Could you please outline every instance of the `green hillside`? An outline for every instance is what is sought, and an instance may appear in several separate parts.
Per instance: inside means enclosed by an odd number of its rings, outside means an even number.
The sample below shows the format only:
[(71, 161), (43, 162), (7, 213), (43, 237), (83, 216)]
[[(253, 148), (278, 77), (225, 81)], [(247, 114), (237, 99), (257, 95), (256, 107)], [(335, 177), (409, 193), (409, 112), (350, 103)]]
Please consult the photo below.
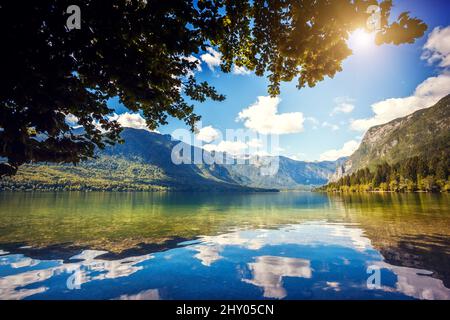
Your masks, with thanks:
[(329, 191), (369, 191), (373, 190), (388, 191), (450, 191), (449, 175), (450, 171), (450, 94), (431, 107), (420, 110), (408, 116), (396, 119), (388, 123), (370, 128), (366, 134), (360, 146), (348, 160), (340, 166), (329, 184), (319, 189)]

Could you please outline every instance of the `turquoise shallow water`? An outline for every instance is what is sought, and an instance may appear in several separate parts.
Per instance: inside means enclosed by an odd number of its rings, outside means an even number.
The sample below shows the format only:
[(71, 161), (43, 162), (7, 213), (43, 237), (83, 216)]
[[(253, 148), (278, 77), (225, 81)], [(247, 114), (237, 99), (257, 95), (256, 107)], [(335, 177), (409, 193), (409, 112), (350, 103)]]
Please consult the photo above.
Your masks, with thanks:
[(450, 199), (449, 195), (411, 194), (376, 194), (334, 195), (292, 192), (288, 193), (222, 194), (190, 193), (0, 193), (0, 299), (450, 299)]

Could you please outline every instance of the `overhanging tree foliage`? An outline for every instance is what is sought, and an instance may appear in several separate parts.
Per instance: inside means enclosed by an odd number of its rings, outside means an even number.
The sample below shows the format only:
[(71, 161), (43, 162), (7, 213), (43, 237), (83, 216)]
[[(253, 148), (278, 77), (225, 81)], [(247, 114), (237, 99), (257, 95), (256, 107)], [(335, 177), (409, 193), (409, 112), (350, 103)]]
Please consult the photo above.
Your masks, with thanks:
[[(7, 160), (0, 163), (0, 176), (15, 173), (21, 164), (32, 161), (67, 162), (75, 163), (92, 156), (96, 147), (103, 148), (105, 144), (118, 141), (121, 128), (117, 122), (108, 118), (112, 111), (107, 105), (108, 98), (117, 97), (131, 111), (142, 111), (150, 129), (166, 123), (169, 116), (184, 120), (192, 129), (198, 119), (189, 100), (204, 101), (208, 98), (221, 101), (225, 98), (205, 82), (197, 82), (194, 74), (197, 64), (191, 57), (211, 46), (216, 47), (222, 54), (222, 71), (229, 72), (233, 65), (243, 66), (270, 80), (268, 90), (271, 95), (279, 94), (280, 83), (297, 78), (298, 87), (313, 86), (327, 76), (332, 77), (341, 69), (341, 62), (352, 53), (346, 44), (349, 34), (358, 27), (365, 27), (370, 14), (366, 9), (371, 5), (380, 5), (380, 27), (376, 37), (377, 43), (410, 43), (423, 34), (426, 28), (424, 23), (403, 12), (395, 22), (389, 22), (392, 1), (350, 0), (251, 0), (163, 0), (113, 0), (109, 1), (93, 0), (78, 1), (54, 0), (8, 1), (0, 3), (0, 31), (2, 43), (0, 102), (0, 157)], [(81, 29), (69, 30), (66, 25), (68, 5), (77, 4), (81, 10)], [(76, 133), (66, 121), (66, 115), (74, 115), (84, 130)]]

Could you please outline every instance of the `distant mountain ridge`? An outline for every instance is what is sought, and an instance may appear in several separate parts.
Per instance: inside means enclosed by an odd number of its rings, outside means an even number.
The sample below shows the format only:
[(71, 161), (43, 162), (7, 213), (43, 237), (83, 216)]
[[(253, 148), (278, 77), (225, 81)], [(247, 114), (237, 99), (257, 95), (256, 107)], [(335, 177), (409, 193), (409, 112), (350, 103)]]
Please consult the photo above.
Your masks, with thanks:
[[(276, 189), (289, 189), (302, 188), (312, 185), (320, 185), (327, 182), (330, 176), (336, 168), (336, 162), (331, 161), (313, 162), (296, 161), (282, 156), (278, 157), (278, 169), (275, 175), (264, 175), (260, 167), (254, 157), (248, 158), (245, 164), (175, 164), (170, 160), (173, 147), (180, 143), (184, 144), (185, 148), (190, 149), (191, 156), (196, 153), (210, 153), (204, 150), (172, 139), (170, 135), (163, 135), (142, 130), (127, 128), (122, 132), (122, 137), (127, 143), (111, 146), (100, 153), (111, 156), (135, 157), (142, 158), (144, 162), (157, 166), (163, 169), (167, 174), (177, 178), (190, 178), (200, 172), (206, 177), (220, 181), (255, 188)], [(267, 157), (259, 157), (260, 162), (267, 162)], [(337, 163), (342, 163), (344, 159), (340, 159)]]
[[(138, 190), (223, 191), (256, 191), (290, 189), (310, 190), (312, 187), (326, 183), (335, 170), (337, 163), (341, 163), (346, 159), (341, 159), (337, 161), (311, 162), (296, 161), (285, 157), (278, 157), (278, 171), (273, 175), (263, 175), (261, 166), (250, 161), (245, 164), (175, 164), (171, 161), (172, 148), (180, 142), (186, 150), (190, 150), (192, 155), (197, 152), (209, 152), (173, 139), (169, 136), (140, 129), (125, 128), (120, 135), (125, 142), (98, 151), (96, 159), (83, 162), (75, 166), (64, 164), (60, 165), (50, 164), (35, 164), (23, 166), (15, 177), (0, 181), (0, 190), (38, 190), (42, 189), (67, 190)], [(262, 162), (272, 159), (261, 157)]]
[(327, 182), (332, 175), (338, 165), (342, 164), (347, 158), (341, 158), (335, 161), (308, 162), (295, 160), (282, 156), (278, 156), (278, 172), (274, 175), (262, 176), (257, 166), (253, 165), (225, 165), (232, 178), (241, 184), (253, 187), (266, 188), (289, 189), (301, 189), (305, 190), (313, 186), (321, 185)]
[(443, 98), (434, 105), (424, 109), (419, 110), (407, 116), (395, 119), (385, 124), (375, 126), (369, 129), (365, 135), (358, 149), (342, 164), (338, 166), (336, 171), (330, 180), (335, 181), (344, 176), (354, 173), (360, 169), (367, 168), (372, 169), (378, 164), (385, 162), (390, 164), (394, 164), (409, 158), (417, 156), (422, 156), (426, 157), (431, 154), (450, 151), (450, 94)]

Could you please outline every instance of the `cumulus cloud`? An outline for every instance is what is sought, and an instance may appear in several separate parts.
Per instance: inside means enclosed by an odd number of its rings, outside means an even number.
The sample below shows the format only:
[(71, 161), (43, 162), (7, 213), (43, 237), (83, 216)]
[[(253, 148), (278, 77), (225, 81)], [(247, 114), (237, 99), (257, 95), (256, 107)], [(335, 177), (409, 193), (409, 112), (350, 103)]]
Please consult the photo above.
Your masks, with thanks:
[(335, 106), (330, 114), (330, 116), (332, 116), (339, 113), (349, 113), (353, 111), (355, 106), (353, 105), (354, 100), (347, 97), (338, 97), (334, 99), (334, 102)]
[(206, 143), (212, 142), (212, 141), (217, 139), (220, 135), (220, 134), (216, 129), (211, 126), (208, 126), (201, 128), (196, 135), (196, 138), (201, 141), (208, 142)]
[(238, 114), (237, 121), (244, 121), (244, 126), (262, 134), (283, 134), (294, 133), (303, 131), (304, 116), (301, 112), (283, 113), (278, 115), (278, 104), (280, 103), (281, 99), (277, 97), (263, 96), (259, 96), (254, 104), (243, 110)]
[(247, 143), (250, 148), (262, 148), (263, 146), (263, 142), (259, 139), (253, 138), (255, 139), (252, 139)]
[(219, 67), (221, 63), (221, 59), (222, 55), (211, 47), (206, 48), (207, 52), (208, 53), (205, 53), (200, 56), (201, 60), (205, 62), (211, 71), (214, 71), (215, 67)]
[[(211, 71), (215, 71), (215, 68), (220, 66), (221, 62), (222, 54), (211, 47), (206, 48), (207, 53), (202, 54), (200, 57), (201, 60), (206, 63), (208, 67)], [(247, 75), (251, 73), (251, 71), (246, 68), (242, 66), (238, 66), (234, 65), (231, 71), (233, 74), (238, 75)], [(198, 59), (192, 56), (188, 58), (192, 58), (199, 60)], [(201, 70), (201, 66), (199, 70), (200, 72)]]
[(428, 63), (433, 64), (439, 62), (440, 67), (450, 67), (450, 26), (444, 27), (446, 28), (438, 27), (434, 28), (432, 32), (429, 35), (426, 43), (424, 46), (424, 51), (421, 58), (428, 61)]
[(217, 144), (207, 144), (202, 147), (206, 150), (210, 152), (214, 151), (219, 152), (225, 152), (228, 154), (235, 155), (239, 155), (243, 154), (245, 149), (249, 148), (247, 144), (241, 141), (222, 141)]
[(127, 127), (137, 129), (143, 129), (149, 131), (151, 131), (147, 126), (145, 119), (138, 113), (132, 113), (126, 112), (120, 115), (116, 114), (115, 114), (108, 119), (112, 120), (116, 120), (122, 127)]
[(255, 156), (257, 155), (261, 156), (278, 155), (278, 153), (282, 151), (282, 148), (277, 147), (272, 150), (276, 153), (272, 153), (268, 152), (267, 147), (261, 139), (253, 138), (245, 142), (238, 140), (234, 141), (230, 140), (225, 140), (221, 141), (217, 144), (206, 144), (202, 147), (207, 151), (210, 152), (214, 151), (219, 152), (224, 152), (230, 155), (235, 156), (251, 155)]
[[(207, 52), (201, 55), (200, 58), (202, 61), (206, 63), (208, 67), (211, 71), (215, 71), (215, 68), (220, 66), (221, 62), (222, 54), (211, 47), (206, 48)], [(233, 65), (231, 72), (236, 75), (247, 75), (251, 73), (252, 72), (243, 66), (239, 66)], [(186, 58), (190, 61), (198, 61), (200, 60), (193, 56)], [(202, 71), (200, 64), (198, 64), (198, 71)]]
[(358, 141), (354, 140), (350, 140), (345, 143), (341, 149), (333, 149), (326, 151), (320, 155), (320, 161), (333, 161), (345, 156), (350, 156), (358, 147), (360, 143)]
[(232, 71), (233, 74), (240, 75), (247, 75), (251, 73), (250, 70), (249, 70), (242, 66), (238, 66), (234, 65)]
[(401, 98), (392, 98), (374, 103), (371, 107), (374, 114), (372, 117), (362, 119), (352, 120), (350, 125), (351, 129), (359, 131), (364, 131), (373, 126), (385, 123), (397, 118), (406, 116), (418, 110), (430, 107), (446, 95), (450, 93), (450, 75), (448, 68), (450, 65), (450, 26), (443, 28), (437, 26), (429, 35), (427, 41), (423, 48), (424, 52), (420, 58), (427, 60), (431, 64), (438, 62), (440, 67), (444, 68), (440, 74), (436, 76), (428, 78), (416, 87), (412, 95)]
[(412, 96), (401, 98), (391, 98), (372, 104), (371, 108), (374, 112), (374, 116), (363, 119), (351, 120), (351, 129), (359, 131), (364, 131), (373, 126), (389, 122), (394, 119), (408, 115), (420, 109), (426, 108), (433, 105), (446, 95), (450, 93), (450, 74), (442, 74), (435, 77), (430, 77), (420, 84), (415, 90)]

